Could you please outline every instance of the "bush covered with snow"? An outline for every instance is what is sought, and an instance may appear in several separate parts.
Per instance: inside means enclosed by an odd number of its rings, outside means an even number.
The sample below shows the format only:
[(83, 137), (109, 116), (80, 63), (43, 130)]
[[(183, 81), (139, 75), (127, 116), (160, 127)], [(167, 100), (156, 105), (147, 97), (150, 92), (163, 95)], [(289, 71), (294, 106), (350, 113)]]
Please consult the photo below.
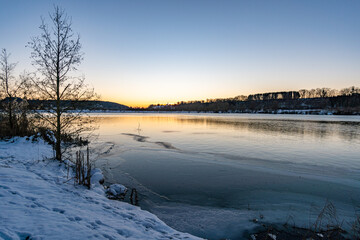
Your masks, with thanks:
[(127, 191), (127, 188), (124, 186), (120, 184), (113, 184), (111, 185), (110, 185), (106, 192), (109, 194), (112, 194), (114, 196), (125, 195)]

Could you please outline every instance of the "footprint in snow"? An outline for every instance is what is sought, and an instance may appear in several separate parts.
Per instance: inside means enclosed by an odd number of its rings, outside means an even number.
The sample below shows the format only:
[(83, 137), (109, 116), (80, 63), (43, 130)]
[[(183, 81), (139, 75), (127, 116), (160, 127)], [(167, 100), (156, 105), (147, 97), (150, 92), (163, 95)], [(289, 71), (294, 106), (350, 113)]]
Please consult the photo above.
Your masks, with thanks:
[(96, 220), (95, 223), (99, 225), (104, 225), (100, 220)]
[(73, 222), (78, 222), (82, 220), (83, 219), (77, 216), (75, 217), (68, 217), (68, 221), (69, 220)]
[(25, 197), (25, 199), (32, 201), (36, 201), (37, 199), (33, 197)]
[(102, 234), (104, 238), (105, 237), (107, 239), (112, 240), (116, 240), (114, 238), (107, 234)]
[(55, 212), (57, 212), (63, 214), (65, 213), (65, 210), (57, 208), (56, 208), (51, 209)]
[(10, 188), (6, 186), (0, 185), (0, 188), (4, 189), (9, 190)]

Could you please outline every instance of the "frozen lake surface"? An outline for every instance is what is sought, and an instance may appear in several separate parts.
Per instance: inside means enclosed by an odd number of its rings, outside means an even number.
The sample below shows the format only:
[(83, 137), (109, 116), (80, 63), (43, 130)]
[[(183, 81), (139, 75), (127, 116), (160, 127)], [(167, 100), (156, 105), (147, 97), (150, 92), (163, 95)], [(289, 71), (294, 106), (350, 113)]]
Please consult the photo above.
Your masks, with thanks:
[[(93, 144), (93, 148), (100, 152), (104, 152), (96, 162), (97, 167), (102, 168), (109, 183), (121, 183), (130, 188), (136, 188), (140, 194), (139, 198), (141, 207), (152, 212), (173, 228), (199, 236), (214, 239), (226, 238), (241, 239), (261, 222), (282, 224), (286, 222), (300, 226), (308, 226), (312, 224), (327, 200), (335, 205), (339, 221), (343, 221), (343, 227), (347, 228), (360, 204), (360, 116), (323, 116), (244, 114), (193, 114), (141, 113), (123, 113), (119, 114), (92, 114), (98, 118), (99, 127), (96, 131), (98, 138)], [(254, 218), (259, 219), (258, 223), (252, 222)]]

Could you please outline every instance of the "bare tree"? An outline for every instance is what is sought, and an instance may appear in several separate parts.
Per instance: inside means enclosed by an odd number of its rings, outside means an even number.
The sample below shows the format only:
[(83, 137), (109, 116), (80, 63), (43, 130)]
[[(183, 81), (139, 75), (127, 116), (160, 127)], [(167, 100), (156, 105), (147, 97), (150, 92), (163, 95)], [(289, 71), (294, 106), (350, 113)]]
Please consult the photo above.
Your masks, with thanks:
[(345, 88), (340, 91), (340, 94), (344, 96), (351, 96), (353, 94), (360, 94), (360, 88), (354, 86), (350, 86), (352, 87)]
[[(38, 117), (44, 121), (53, 132), (55, 136), (54, 145), (57, 160), (62, 160), (62, 145), (65, 139), (73, 136), (77, 136), (85, 129), (84, 125), (79, 123), (86, 101), (94, 99), (96, 96), (93, 89), (89, 88), (84, 81), (84, 77), (78, 77), (70, 76), (70, 73), (76, 71), (83, 58), (83, 54), (81, 51), (80, 36), (73, 33), (71, 20), (61, 8), (55, 6), (54, 13), (49, 14), (51, 21), (51, 27), (47, 26), (43, 18), (40, 27), (41, 32), (40, 36), (32, 38), (28, 45), (32, 50), (31, 58), (33, 59), (33, 64), (41, 74), (41, 77), (33, 79), (34, 86), (36, 90), (36, 95), (32, 97), (38, 99), (41, 104), (40, 109), (48, 114), (39, 113)], [(81, 109), (78, 108), (81, 103), (83, 104)]]
[(27, 77), (27, 73), (25, 73), (18, 78), (15, 78), (13, 73), (17, 63), (9, 63), (10, 54), (5, 50), (7, 49), (2, 49), (0, 56), (0, 77), (1, 85), (0, 89), (1, 97), (5, 99), (2, 100), (2, 108), (5, 110), (7, 122), (7, 128), (6, 126), (7, 134), (10, 136), (26, 134), (28, 125), (27, 122), (26, 112), (27, 108), (27, 101), (23, 99), (24, 87), (28, 79)]
[(15, 81), (13, 74), (14, 68), (15, 70), (16, 64), (14, 63), (10, 63), (9, 60), (10, 54), (7, 53), (6, 49), (2, 49), (1, 53), (0, 58), (1, 71), (0, 76), (3, 94), (1, 95), (5, 96), (5, 103), (3, 104), (8, 116), (7, 117), (10, 130), (14, 129), (13, 116), (13, 108), (12, 108), (15, 94), (14, 89), (9, 85), (12, 85), (13, 81)]

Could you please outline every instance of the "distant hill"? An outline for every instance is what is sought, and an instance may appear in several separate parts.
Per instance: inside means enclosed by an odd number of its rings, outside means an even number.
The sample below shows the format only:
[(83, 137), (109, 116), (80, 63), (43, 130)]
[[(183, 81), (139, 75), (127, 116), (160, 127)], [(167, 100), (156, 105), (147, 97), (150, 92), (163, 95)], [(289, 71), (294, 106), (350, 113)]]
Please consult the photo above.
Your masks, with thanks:
[[(69, 106), (71, 109), (76, 110), (91, 110), (99, 111), (97, 110), (104, 111), (119, 111), (128, 110), (129, 108), (130, 107), (124, 105), (113, 102), (105, 101), (83, 101), (79, 102), (67, 101), (63, 101), (60, 103), (64, 106)], [(30, 106), (30, 108), (37, 109), (46, 109), (55, 105), (55, 101), (51, 100), (28, 100), (28, 102)], [(5, 103), (9, 101), (9, 100), (10, 99), (6, 98), (2, 100), (0, 100), (0, 103)], [(21, 102), (23, 100), (19, 98), (16, 99), (17, 102)], [(0, 109), (2, 108), (2, 104), (0, 104)]]
[(128, 106), (120, 104), (114, 102), (104, 101), (90, 101), (90, 103), (94, 104), (94, 107), (98, 110), (106, 110), (117, 111), (128, 110), (129, 108)]

